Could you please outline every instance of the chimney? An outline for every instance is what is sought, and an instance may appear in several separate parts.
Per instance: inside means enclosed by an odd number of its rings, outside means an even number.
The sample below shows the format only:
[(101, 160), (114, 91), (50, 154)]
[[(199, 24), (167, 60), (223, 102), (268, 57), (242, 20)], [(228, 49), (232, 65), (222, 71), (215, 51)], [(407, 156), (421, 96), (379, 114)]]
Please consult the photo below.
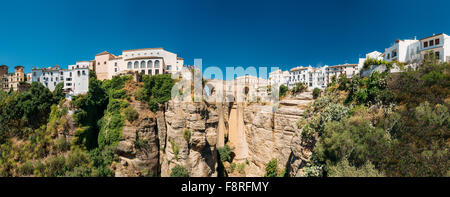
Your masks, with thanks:
[(417, 40), (417, 38), (418, 37), (414, 36), (414, 40)]

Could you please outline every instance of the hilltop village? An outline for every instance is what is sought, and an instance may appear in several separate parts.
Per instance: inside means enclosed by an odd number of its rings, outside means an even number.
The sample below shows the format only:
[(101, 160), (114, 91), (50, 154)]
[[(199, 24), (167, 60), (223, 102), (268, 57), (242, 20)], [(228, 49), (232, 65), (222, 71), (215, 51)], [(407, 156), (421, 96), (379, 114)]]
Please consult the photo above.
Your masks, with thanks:
[[(24, 66), (16, 66), (13, 73), (8, 73), (8, 66), (4, 65), (0, 66), (0, 70), (1, 86), (3, 91), (15, 90), (19, 90), (27, 87), (26, 83), (38, 82), (53, 91), (58, 83), (62, 83), (64, 92), (69, 95), (85, 94), (89, 88), (89, 70), (95, 71), (98, 80), (104, 80), (111, 79), (116, 76), (139, 73), (143, 75), (176, 74), (182, 73), (183, 68), (190, 66), (184, 65), (184, 59), (171, 52), (167, 51), (162, 48), (147, 48), (145, 49), (124, 50), (121, 55), (115, 55), (105, 51), (95, 55), (94, 59), (89, 61), (78, 61), (73, 65), (69, 65), (67, 69), (63, 69), (57, 65), (45, 68), (39, 68), (33, 67), (31, 73), (24, 73)], [(311, 90), (315, 88), (324, 89), (335, 78), (343, 77), (350, 78), (356, 75), (367, 76), (375, 70), (382, 71), (386, 63), (396, 63), (408, 66), (413, 66), (425, 58), (430, 52), (436, 56), (438, 60), (443, 62), (450, 61), (450, 40), (448, 35), (442, 33), (419, 39), (411, 39), (397, 40), (382, 52), (374, 51), (370, 53), (366, 54), (364, 58), (359, 58), (357, 63), (353, 64), (345, 64), (330, 66), (326, 65), (322, 67), (302, 66), (293, 68), (287, 71), (277, 70), (269, 73), (268, 79), (249, 75), (237, 77), (235, 80), (240, 82), (244, 81), (253, 85), (256, 89), (258, 88), (277, 85), (277, 86), (284, 85), (291, 89), (300, 83), (304, 84), (307, 88)], [(394, 68), (390, 72), (399, 72), (399, 68)], [(369, 59), (377, 61), (365, 61)]]
[(358, 59), (357, 63), (318, 67), (295, 67), (289, 70), (274, 70), (267, 79), (252, 75), (239, 76), (232, 80), (202, 79), (199, 67), (185, 65), (184, 59), (161, 48), (126, 50), (119, 55), (103, 52), (96, 55), (89, 61), (78, 61), (64, 69), (59, 66), (44, 68), (33, 67), (31, 73), (25, 73), (23, 66), (16, 66), (11, 74), (6, 66), (0, 66), (1, 85), (0, 98), (0, 176), (67, 177), (257, 177), (318, 177), (449, 176), (450, 96), (450, 40), (447, 34), (438, 34), (420, 39), (397, 40), (382, 52), (374, 51)]

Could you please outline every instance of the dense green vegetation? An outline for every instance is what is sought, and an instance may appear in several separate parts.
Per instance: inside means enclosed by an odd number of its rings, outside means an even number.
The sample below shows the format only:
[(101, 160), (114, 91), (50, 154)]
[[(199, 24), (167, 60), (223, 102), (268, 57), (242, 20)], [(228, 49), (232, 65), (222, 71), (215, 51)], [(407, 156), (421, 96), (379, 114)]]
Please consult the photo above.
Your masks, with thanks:
[(159, 75), (152, 75), (154, 76), (144, 75), (143, 80), (144, 85), (141, 89), (137, 91), (135, 95), (138, 100), (148, 103), (150, 109), (155, 112), (159, 109), (158, 104), (163, 104), (171, 99), (171, 90), (175, 83), (170, 74), (163, 74)]
[(227, 144), (223, 147), (218, 148), (218, 153), (221, 161), (224, 162), (231, 162), (231, 148)]
[(450, 63), (439, 63), (433, 59), (428, 59), (416, 70), (409, 69), (404, 72), (394, 74), (373, 72), (368, 78), (360, 78), (356, 76), (351, 79), (340, 79), (330, 85), (305, 113), (305, 119), (299, 120), (298, 124), (302, 129), (302, 136), (313, 141), (315, 145), (312, 157), (303, 171), (305, 176), (450, 176), (449, 154), (450, 118), (449, 112), (450, 102)]
[[(132, 77), (117, 77), (103, 82), (96, 79), (96, 74), (91, 72), (89, 82), (89, 89), (87, 94), (76, 96), (69, 102), (65, 100), (65, 96), (62, 90), (63, 84), (58, 84), (53, 93), (39, 83), (33, 83), (28, 91), (22, 92), (12, 92), (8, 93), (0, 92), (0, 119), (2, 127), (0, 127), (1, 152), (0, 157), (0, 176), (113, 176), (113, 172), (110, 168), (111, 164), (116, 160), (115, 147), (120, 138), (124, 119), (123, 111), (128, 105), (127, 101), (130, 97), (123, 89), (125, 84)], [(74, 129), (74, 136), (71, 141), (59, 134)], [(69, 122), (68, 112), (71, 107), (75, 110), (73, 116), (74, 123)]]
[(177, 165), (171, 169), (170, 177), (189, 177), (189, 174), (187, 170), (184, 166), (178, 165)]
[(266, 172), (265, 177), (277, 177), (278, 175), (278, 164), (277, 159), (273, 159), (267, 164), (266, 165), (266, 170), (265, 168)]
[(283, 97), (287, 94), (288, 90), (288, 87), (284, 85), (281, 85), (279, 88), (279, 97)]

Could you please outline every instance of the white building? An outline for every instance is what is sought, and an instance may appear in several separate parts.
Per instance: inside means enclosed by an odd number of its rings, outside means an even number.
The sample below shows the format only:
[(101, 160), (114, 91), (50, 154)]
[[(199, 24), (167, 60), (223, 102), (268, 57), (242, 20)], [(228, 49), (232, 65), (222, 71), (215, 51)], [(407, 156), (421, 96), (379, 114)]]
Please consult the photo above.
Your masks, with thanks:
[(329, 66), (319, 67), (317, 68), (310, 66), (306, 67), (298, 67), (291, 69), (289, 73), (290, 75), (287, 85), (290, 89), (291, 88), (295, 87), (297, 83), (302, 83), (306, 85), (308, 89), (320, 88), (321, 89), (325, 88), (327, 86), (326, 69)]
[(152, 75), (167, 73), (175, 73), (181, 71), (184, 64), (184, 59), (176, 56), (177, 54), (167, 51), (162, 48), (147, 48), (145, 49), (124, 50), (121, 55), (117, 56), (114, 55), (105, 51), (96, 55), (95, 60), (91, 61), (91, 69), (95, 69), (98, 80), (112, 79), (113, 76), (130, 72), (138, 72), (143, 74)]
[(282, 84), (286, 86), (289, 80), (290, 75), (289, 71), (288, 71), (277, 70), (270, 73), (269, 74), (268, 82), (271, 86), (276, 84), (280, 85)]
[(383, 58), (384, 54), (380, 52), (376, 51), (372, 51), (374, 52), (369, 52), (371, 53), (366, 54), (365, 58), (359, 58), (358, 67), (358, 71), (361, 71), (362, 67), (363, 69), (364, 63), (368, 58), (370, 58), (378, 60), (383, 60)]
[(342, 75), (346, 76), (346, 78), (351, 78), (355, 75), (359, 73), (358, 66), (358, 64), (342, 64), (344, 65), (326, 66), (325, 67), (326, 76), (325, 81), (326, 79), (326, 84), (331, 83), (332, 81), (333, 76), (336, 76), (336, 80), (337, 79)]
[(404, 63), (410, 63), (416, 61), (420, 59), (419, 47), (420, 43), (419, 40), (413, 39), (415, 40), (396, 40), (394, 44), (388, 48), (385, 49), (384, 56), (384, 60), (389, 62), (394, 61), (396, 61)]
[(307, 84), (307, 82), (309, 79), (309, 67), (294, 67), (296, 68), (292, 68), (289, 72), (290, 76), (287, 85), (290, 89), (291, 88), (295, 87), (297, 83), (302, 83)]
[(431, 52), (435, 55), (435, 57), (441, 61), (450, 61), (450, 41), (449, 36), (443, 33), (439, 34), (430, 36), (422, 39), (420, 39), (420, 54), (423, 59), (426, 56)]
[(89, 61), (81, 61), (73, 65), (69, 65), (67, 69), (61, 69), (58, 65), (51, 67), (41, 69), (33, 67), (31, 77), (31, 82), (40, 82), (51, 91), (55, 91), (54, 90), (58, 83), (64, 83), (63, 89), (71, 95), (83, 94), (88, 92), (89, 80)]

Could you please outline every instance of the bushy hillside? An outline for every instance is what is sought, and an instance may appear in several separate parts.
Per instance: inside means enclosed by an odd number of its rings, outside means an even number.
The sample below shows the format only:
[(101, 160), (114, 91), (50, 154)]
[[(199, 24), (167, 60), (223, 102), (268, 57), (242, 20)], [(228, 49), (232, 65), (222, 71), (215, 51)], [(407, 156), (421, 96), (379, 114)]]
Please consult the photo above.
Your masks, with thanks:
[(311, 160), (303, 170), (305, 176), (450, 176), (449, 150), (450, 142), (450, 116), (449, 112), (450, 102), (450, 63), (438, 63), (431, 59), (426, 61), (416, 70), (410, 69), (404, 72), (392, 74), (388, 73), (374, 73), (366, 78), (360, 78), (356, 76), (351, 79), (344, 78), (334, 82), (325, 90), (324, 95), (318, 98), (305, 114), (305, 119), (299, 120), (298, 124), (302, 129), (302, 136), (306, 139), (315, 141), (314, 153)]
[[(65, 100), (62, 91), (62, 86), (58, 85), (53, 93), (39, 83), (33, 83), (30, 89), (24, 92), (0, 92), (0, 176), (43, 176), (47, 177), (62, 176), (115, 176), (111, 165), (117, 160), (116, 147), (121, 135), (124, 120), (134, 116), (128, 108), (130, 98), (142, 83), (131, 91), (125, 90), (124, 86), (132, 80), (131, 76), (114, 77), (112, 80), (100, 81), (96, 79), (96, 74), (91, 72), (89, 82), (89, 90), (87, 94), (76, 96), (70, 101)], [(150, 84), (143, 87), (141, 91), (150, 93), (155, 84)], [(164, 75), (164, 79), (158, 81), (163, 84), (174, 84), (171, 79)], [(157, 81), (160, 77), (155, 76), (144, 80), (147, 84), (150, 80)], [(146, 95), (148, 99), (156, 97)], [(165, 101), (157, 97), (159, 102)]]

